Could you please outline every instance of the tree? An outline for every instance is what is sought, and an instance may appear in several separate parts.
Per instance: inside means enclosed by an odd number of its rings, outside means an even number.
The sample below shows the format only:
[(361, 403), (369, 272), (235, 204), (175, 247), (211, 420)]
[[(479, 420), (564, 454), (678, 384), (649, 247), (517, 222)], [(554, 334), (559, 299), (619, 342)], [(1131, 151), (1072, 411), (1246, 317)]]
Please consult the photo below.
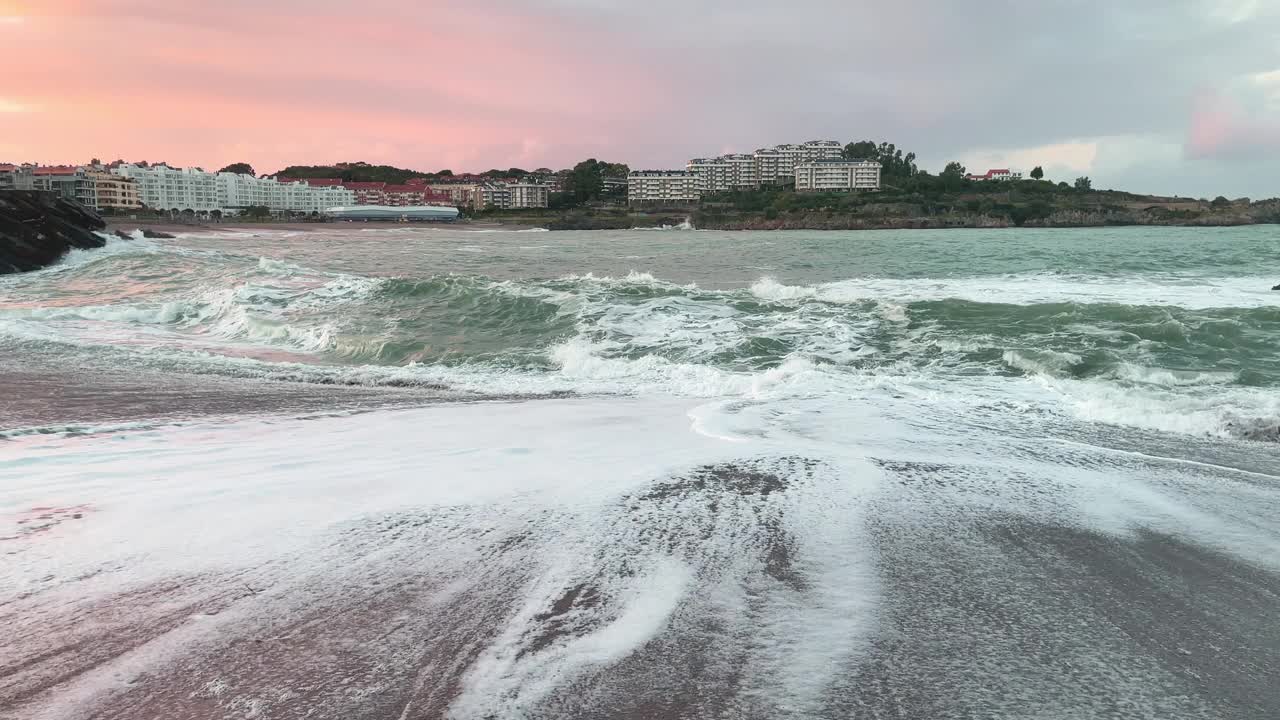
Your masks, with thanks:
[(899, 179), (909, 178), (919, 173), (915, 163), (916, 155), (911, 152), (905, 153), (892, 143), (884, 142), (876, 143), (869, 140), (847, 143), (841, 151), (842, 158), (852, 160), (876, 160), (882, 165), (882, 178)]
[(876, 142), (864, 140), (865, 141), (853, 142), (846, 144), (842, 152), (843, 158), (851, 160), (864, 159), (879, 159)]
[(242, 215), (252, 218), (262, 218), (269, 217), (271, 213), (269, 208), (265, 206), (248, 206), (242, 210)]
[(1074, 188), (1077, 190), (1087, 191), (1092, 189), (1090, 177), (1085, 176), (1076, 178), (1074, 184)]
[(603, 189), (603, 171), (602, 164), (597, 160), (592, 158), (576, 164), (564, 183), (564, 190), (576, 203), (584, 203), (599, 198)]
[(1042, 166), (1035, 166), (1030, 173), (1030, 177), (1036, 180), (1041, 180), (1044, 176), (1044, 172)]
[(947, 163), (943, 170), (938, 177), (943, 189), (950, 191), (955, 191), (963, 188), (966, 171), (965, 166), (955, 160)]
[(232, 173), (251, 176), (255, 175), (254, 169), (247, 163), (234, 163), (219, 170), (218, 172)]
[(1230, 201), (1224, 196), (1218, 196), (1213, 200), (1211, 204), (1213, 208), (1221, 208), (1226, 207), (1230, 205)]

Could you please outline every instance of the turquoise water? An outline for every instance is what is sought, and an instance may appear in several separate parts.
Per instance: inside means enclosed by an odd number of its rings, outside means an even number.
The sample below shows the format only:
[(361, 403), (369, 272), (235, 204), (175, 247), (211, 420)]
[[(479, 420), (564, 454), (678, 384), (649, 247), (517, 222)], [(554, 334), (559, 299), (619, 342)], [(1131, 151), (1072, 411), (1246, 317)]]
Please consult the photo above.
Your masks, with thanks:
[(1280, 234), (1275, 227), (816, 233), (657, 231), (563, 233), (332, 227), (309, 233), (250, 231), (115, 241), (40, 272), (0, 278), (0, 623), (9, 632), (0, 667), (0, 717), (602, 718), (766, 719), (1116, 717), (1258, 718), (1280, 716), (1280, 627), (1274, 621), (1280, 589), (1280, 293)]
[(350, 368), (350, 383), (446, 386), (477, 393), (603, 392), (628, 394), (655, 390), (701, 397), (735, 393), (761, 375), (804, 368), (815, 391), (886, 377), (956, 383), (958, 389), (982, 377), (1040, 381), (1068, 412), (1087, 419), (1220, 436), (1267, 427), (1278, 419), (1280, 294), (1268, 289), (1280, 279), (1280, 240), (1271, 226), (1221, 229), (1153, 228), (846, 233), (594, 232), (472, 232), (445, 228), (195, 235), (171, 242), (119, 241), (105, 252), (76, 255), (58, 269), (0, 281), (0, 331), (10, 344), (46, 345), (119, 364), (203, 374), (344, 381), (341, 367)]

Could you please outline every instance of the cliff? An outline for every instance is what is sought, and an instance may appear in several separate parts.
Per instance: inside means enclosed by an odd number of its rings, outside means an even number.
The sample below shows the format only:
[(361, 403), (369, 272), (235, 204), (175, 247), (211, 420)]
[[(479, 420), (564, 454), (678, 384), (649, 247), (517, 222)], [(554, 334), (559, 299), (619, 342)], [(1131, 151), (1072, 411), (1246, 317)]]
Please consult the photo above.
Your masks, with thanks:
[(17, 190), (0, 191), (0, 274), (36, 270), (54, 263), (72, 248), (99, 248), (105, 244), (105, 239), (94, 231), (105, 229), (104, 220), (96, 213), (73, 201), (69, 201), (48, 192)]

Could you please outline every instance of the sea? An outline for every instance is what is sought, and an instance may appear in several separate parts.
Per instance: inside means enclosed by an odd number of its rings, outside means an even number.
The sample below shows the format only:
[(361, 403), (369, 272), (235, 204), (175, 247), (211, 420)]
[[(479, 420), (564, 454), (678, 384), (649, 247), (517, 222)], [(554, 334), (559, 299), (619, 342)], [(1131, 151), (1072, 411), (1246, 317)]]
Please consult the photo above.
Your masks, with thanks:
[(171, 239), (118, 238), (38, 272), (0, 277), (0, 718), (666, 719), (889, 718), (1280, 718), (1280, 291), (1280, 228), (1126, 228), (820, 232), (721, 232), (686, 229), (574, 232), (344, 224), (299, 230), (191, 230)]

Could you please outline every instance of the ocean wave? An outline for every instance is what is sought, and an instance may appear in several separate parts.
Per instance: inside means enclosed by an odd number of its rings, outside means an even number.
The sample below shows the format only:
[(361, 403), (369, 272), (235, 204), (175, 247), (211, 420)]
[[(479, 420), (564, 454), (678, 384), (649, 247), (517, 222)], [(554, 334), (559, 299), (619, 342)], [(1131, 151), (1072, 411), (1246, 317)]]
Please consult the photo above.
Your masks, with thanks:
[(1227, 389), (1211, 385), (1191, 389), (1184, 386), (1124, 386), (1101, 380), (1050, 381), (1048, 387), (1058, 394), (1069, 412), (1079, 420), (1182, 434), (1253, 439), (1262, 429), (1280, 426), (1280, 393), (1270, 390), (1241, 388)]
[(770, 276), (762, 277), (751, 286), (751, 293), (762, 300), (777, 301), (817, 300), (830, 303), (845, 304), (869, 301), (887, 301), (902, 305), (918, 302), (957, 300), (989, 304), (1026, 305), (1064, 304), (1150, 306), (1171, 306), (1192, 309), (1232, 308), (1263, 308), (1277, 305), (1275, 294), (1269, 290), (1275, 280), (1261, 276), (1237, 277), (1199, 277), (1192, 285), (1180, 278), (1135, 280), (1083, 275), (1068, 276), (1053, 272), (982, 277), (896, 278), (865, 277), (810, 285), (787, 285)]
[(1066, 352), (1057, 352), (1045, 350), (1008, 350), (1003, 353), (1002, 358), (1003, 362), (1010, 367), (1026, 373), (1053, 376), (1070, 375), (1073, 368), (1083, 362), (1084, 358), (1077, 354)]
[[(22, 427), (0, 430), (0, 440), (12, 440), (32, 436), (83, 437), (107, 434), (153, 430), (163, 426), (157, 423), (145, 421), (101, 424), (83, 423), (66, 423), (53, 425)], [(165, 423), (169, 426), (179, 426), (183, 423)]]

